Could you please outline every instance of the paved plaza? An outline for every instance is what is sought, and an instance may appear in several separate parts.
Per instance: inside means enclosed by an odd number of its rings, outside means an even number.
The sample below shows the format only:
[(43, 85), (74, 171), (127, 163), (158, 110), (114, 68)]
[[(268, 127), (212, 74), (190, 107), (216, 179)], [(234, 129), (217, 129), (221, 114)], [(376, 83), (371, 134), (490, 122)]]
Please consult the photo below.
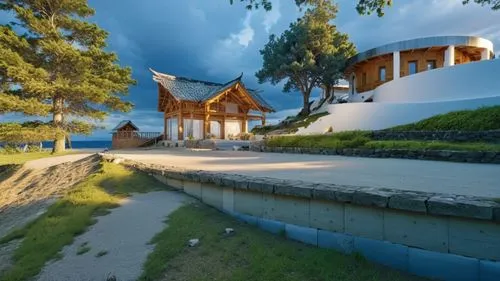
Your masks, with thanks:
[(384, 159), (332, 156), (266, 153), (231, 151), (197, 151), (181, 149), (155, 149), (151, 150), (121, 150), (109, 152), (118, 156), (147, 163), (159, 164), (197, 170), (201, 170), (285, 179), (292, 179), (323, 183), (332, 183), (343, 185), (363, 186), (442, 193), (451, 194), (500, 198), (500, 165), (460, 163), (401, 159)]

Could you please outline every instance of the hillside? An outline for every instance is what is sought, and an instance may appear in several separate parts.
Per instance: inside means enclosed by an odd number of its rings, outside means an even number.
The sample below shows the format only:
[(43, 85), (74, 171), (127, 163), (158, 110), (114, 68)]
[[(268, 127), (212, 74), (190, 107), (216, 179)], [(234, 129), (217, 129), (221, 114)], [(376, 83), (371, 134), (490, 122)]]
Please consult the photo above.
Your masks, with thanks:
[(491, 107), (485, 107), (474, 110), (466, 110), (456, 111), (438, 115), (413, 123), (390, 128), (387, 130), (402, 131), (434, 131), (445, 130), (468, 131), (500, 130), (500, 106), (493, 106)]

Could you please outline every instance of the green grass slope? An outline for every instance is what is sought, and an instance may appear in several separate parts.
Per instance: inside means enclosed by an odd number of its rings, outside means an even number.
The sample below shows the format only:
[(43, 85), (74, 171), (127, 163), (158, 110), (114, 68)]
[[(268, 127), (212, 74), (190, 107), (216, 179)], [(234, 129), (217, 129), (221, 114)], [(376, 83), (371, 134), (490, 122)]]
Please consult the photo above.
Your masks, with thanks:
[(456, 111), (444, 114), (437, 115), (414, 123), (398, 126), (389, 129), (387, 130), (402, 131), (438, 131), (445, 130), (468, 131), (500, 130), (500, 105), (498, 106), (484, 107), (474, 110), (468, 110)]

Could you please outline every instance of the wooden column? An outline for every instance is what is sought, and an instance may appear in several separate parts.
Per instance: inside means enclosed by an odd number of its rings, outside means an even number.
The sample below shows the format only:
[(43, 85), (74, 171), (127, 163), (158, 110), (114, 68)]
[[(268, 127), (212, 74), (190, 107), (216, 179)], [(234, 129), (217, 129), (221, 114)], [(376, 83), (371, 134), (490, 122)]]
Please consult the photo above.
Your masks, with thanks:
[(168, 122), (167, 124), (166, 112), (164, 112), (164, 129), (163, 140), (167, 140)]
[(209, 113), (210, 105), (206, 103), (204, 113), (203, 131), (203, 138), (206, 139), (208, 135), (211, 131), (210, 124), (210, 119), (209, 121), (210, 115), (210, 111)]
[(222, 134), (221, 137), (223, 139), (225, 139), (225, 124), (227, 111), (227, 107), (228, 103), (227, 102), (227, 98), (228, 94), (226, 92), (225, 96), (224, 109), (224, 115), (221, 127)]
[(262, 120), (262, 126), (265, 126), (266, 124), (266, 117), (264, 112), (262, 112), (262, 117), (261, 122)]
[(204, 129), (205, 139), (209, 133), (210, 135), (211, 133), (211, 129), (209, 117), (211, 116), (208, 114), (205, 115), (204, 125)]
[(222, 118), (220, 132), (221, 132), (220, 135), (221, 135), (221, 139), (225, 139), (225, 117), (223, 120)]
[(242, 133), (248, 133), (248, 125), (247, 121), (248, 123), (247, 113), (245, 113), (242, 121)]
[(178, 140), (183, 140), (183, 133), (184, 131), (182, 110), (183, 110), (182, 106), (182, 102), (180, 102), (179, 108), (180, 106), (179, 112), (177, 116), (178, 120)]

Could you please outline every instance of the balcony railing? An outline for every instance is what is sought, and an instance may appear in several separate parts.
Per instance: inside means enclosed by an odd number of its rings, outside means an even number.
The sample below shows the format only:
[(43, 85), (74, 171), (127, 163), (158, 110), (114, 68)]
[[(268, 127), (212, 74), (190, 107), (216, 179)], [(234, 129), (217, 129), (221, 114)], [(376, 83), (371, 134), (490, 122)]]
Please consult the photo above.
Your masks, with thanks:
[(132, 138), (137, 139), (142, 139), (146, 140), (156, 138), (160, 136), (162, 134), (159, 132), (147, 132), (127, 131), (119, 131), (113, 133), (113, 138), (128, 139)]

